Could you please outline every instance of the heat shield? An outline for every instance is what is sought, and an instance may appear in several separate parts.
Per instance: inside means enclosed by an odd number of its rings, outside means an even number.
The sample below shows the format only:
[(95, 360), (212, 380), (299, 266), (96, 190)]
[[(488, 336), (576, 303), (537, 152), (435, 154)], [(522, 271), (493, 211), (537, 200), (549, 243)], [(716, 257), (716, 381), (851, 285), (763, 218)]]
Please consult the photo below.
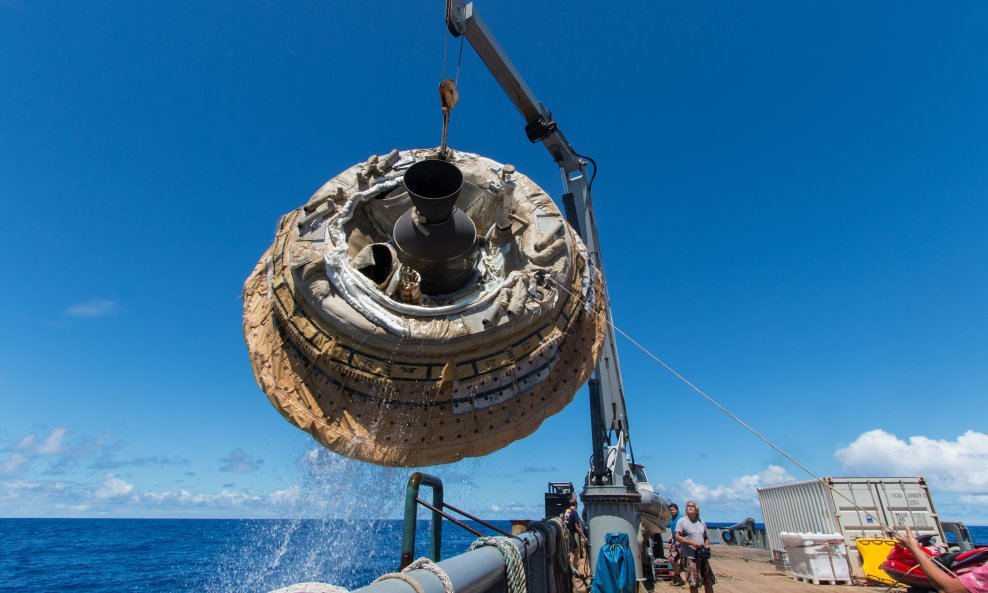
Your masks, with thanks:
[[(548, 195), (525, 176), (488, 158), (452, 150), (448, 160), (463, 177), (451, 211), (446, 203), (440, 215), (417, 210), (403, 181), (406, 171), (436, 157), (436, 149), (393, 151), (346, 170), (319, 189), (305, 205), (281, 217), (274, 241), (245, 282), (243, 327), (255, 379), (280, 414), (328, 448), (343, 455), (383, 465), (416, 466), (439, 464), (488, 454), (534, 432), (547, 417), (560, 411), (589, 377), (604, 336), (604, 320), (600, 281), (583, 245)], [(455, 178), (426, 183), (441, 193), (456, 184)], [(420, 170), (445, 176), (444, 165), (426, 164)]]

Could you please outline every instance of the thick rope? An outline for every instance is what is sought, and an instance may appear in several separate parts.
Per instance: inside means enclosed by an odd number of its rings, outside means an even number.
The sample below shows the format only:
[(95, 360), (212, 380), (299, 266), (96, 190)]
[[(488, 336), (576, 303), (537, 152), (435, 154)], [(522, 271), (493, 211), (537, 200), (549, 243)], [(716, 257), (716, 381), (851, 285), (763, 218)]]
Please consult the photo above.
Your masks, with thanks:
[(443, 586), (444, 593), (454, 593), (454, 588), (451, 580), (447, 573), (437, 564), (428, 558), (423, 557), (414, 561), (405, 568), (402, 572), (409, 572), (413, 570), (420, 569), (425, 570), (432, 573), (439, 579)]
[(425, 593), (424, 588), (414, 579), (404, 572), (400, 572), (396, 573), (388, 573), (381, 576), (374, 580), (373, 584), (388, 579), (395, 579), (403, 581), (412, 587), (415, 591), (415, 593)]
[[(550, 520), (554, 522), (561, 534), (562, 545), (559, 550), (559, 561), (565, 565), (565, 570), (562, 574), (567, 582), (567, 591), (573, 591), (573, 579), (578, 579), (589, 592), (592, 575), (592, 568), (590, 564), (589, 554), (586, 554), (583, 564), (587, 572), (581, 570), (579, 559), (586, 553), (586, 546), (587, 540), (577, 532), (570, 532), (563, 519), (559, 517), (555, 517)], [(575, 546), (577, 559), (575, 564), (570, 561), (570, 548)]]
[(307, 582), (294, 584), (284, 588), (280, 588), (270, 593), (349, 593), (346, 588), (317, 582)]
[(472, 543), (469, 549), (473, 550), (487, 546), (494, 547), (500, 551), (504, 559), (506, 587), (507, 593), (527, 593), (526, 574), (521, 554), (511, 538), (500, 536), (496, 537), (480, 537)]
[(401, 580), (408, 584), (414, 589), (416, 593), (425, 593), (424, 589), (420, 583), (407, 574), (414, 570), (425, 570), (435, 575), (439, 580), (443, 587), (444, 593), (454, 593), (454, 588), (451, 580), (445, 571), (429, 558), (422, 557), (412, 562), (400, 572), (384, 574), (373, 581), (374, 583), (388, 579), (394, 579)]
[(571, 593), (573, 589), (574, 568), (569, 561), (570, 540), (572, 536), (562, 519), (558, 516), (550, 518), (546, 522), (553, 530), (555, 534), (554, 543), (555, 541), (554, 560), (557, 590), (562, 593)]

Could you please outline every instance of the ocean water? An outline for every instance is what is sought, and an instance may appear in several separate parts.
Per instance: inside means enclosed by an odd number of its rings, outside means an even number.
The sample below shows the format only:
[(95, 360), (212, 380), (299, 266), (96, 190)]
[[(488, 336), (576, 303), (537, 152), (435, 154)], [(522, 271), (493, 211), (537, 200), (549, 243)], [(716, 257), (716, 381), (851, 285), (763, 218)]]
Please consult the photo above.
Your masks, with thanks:
[[(263, 593), (298, 582), (321, 581), (353, 589), (367, 584), (379, 575), (398, 570), (402, 532), (401, 520), (191, 520), (109, 519), (0, 519), (0, 593), (13, 593), (65, 591), (92, 593), (150, 592)], [(442, 554), (444, 558), (465, 551), (476, 536), (450, 523), (444, 523)], [(420, 521), (416, 545), (416, 557), (428, 555), (428, 521)], [(509, 522), (491, 522), (509, 532)], [(485, 534), (496, 535), (478, 525), (470, 525)]]
[[(379, 575), (398, 569), (401, 541), (401, 520), (218, 520), (0, 519), (0, 593), (37, 593), (59, 591), (89, 593), (155, 592), (262, 593), (300, 581), (321, 581), (353, 589), (367, 584)], [(446, 557), (465, 551), (475, 536), (450, 523), (444, 523), (442, 555)], [(417, 534), (416, 557), (428, 554), (428, 522), (421, 520)], [(988, 527), (969, 526), (974, 541), (988, 544)], [(509, 529), (509, 522), (494, 522), (500, 529)], [(478, 525), (472, 525), (485, 533), (490, 533)]]
[[(732, 523), (712, 522), (706, 521), (705, 524), (709, 527), (717, 527), (721, 528), (726, 527), (731, 527), (737, 523)], [(758, 529), (764, 529), (765, 526), (764, 523), (756, 522), (754, 526)]]

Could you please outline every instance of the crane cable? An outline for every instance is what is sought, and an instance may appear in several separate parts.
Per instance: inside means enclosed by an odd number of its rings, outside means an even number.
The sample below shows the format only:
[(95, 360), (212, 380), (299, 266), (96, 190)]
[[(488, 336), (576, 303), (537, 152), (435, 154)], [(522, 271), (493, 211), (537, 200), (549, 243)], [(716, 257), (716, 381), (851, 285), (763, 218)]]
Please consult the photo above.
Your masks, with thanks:
[[(751, 426), (703, 391), (629, 335), (612, 322), (606, 312), (609, 307), (609, 303), (607, 308), (595, 313), (616, 332), (620, 334), (645, 354), (686, 385), (729, 417), (741, 425), (781, 455), (832, 492), (852, 505), (856, 509), (870, 516), (869, 512), (858, 505), (852, 500), (805, 466)], [(571, 297), (578, 299), (591, 312), (592, 308), (583, 296), (575, 294), (550, 275), (545, 276)], [(887, 525), (876, 517), (873, 517), (879, 525), (887, 531), (898, 535), (897, 530)], [(931, 558), (937, 565), (956, 578), (958, 575), (942, 564), (935, 558)]]
[(458, 100), (458, 92), (457, 87), (463, 53), (464, 41), (464, 36), (460, 34), (460, 44), (455, 74), (453, 79), (447, 78), (447, 54), (450, 32), (448, 28), (453, 7), (452, 0), (447, 0), (445, 11), (443, 55), (441, 79), (439, 90), (443, 122), (442, 127), (441, 140), (438, 158), (445, 160), (448, 156), (447, 141), (448, 129), (450, 118), (450, 113)]

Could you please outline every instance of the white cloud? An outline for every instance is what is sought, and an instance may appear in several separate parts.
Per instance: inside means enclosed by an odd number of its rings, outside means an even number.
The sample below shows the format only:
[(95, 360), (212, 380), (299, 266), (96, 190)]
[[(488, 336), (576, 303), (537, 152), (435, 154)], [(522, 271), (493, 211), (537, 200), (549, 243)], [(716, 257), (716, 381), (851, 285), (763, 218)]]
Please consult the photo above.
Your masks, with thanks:
[(660, 492), (670, 501), (678, 503), (681, 510), (686, 500), (695, 500), (703, 510), (703, 517), (709, 519), (713, 515), (727, 519), (733, 519), (740, 515), (753, 516), (759, 514), (759, 505), (757, 497), (757, 489), (796, 481), (784, 468), (776, 465), (769, 465), (766, 469), (756, 474), (744, 475), (736, 478), (728, 485), (721, 484), (710, 486), (688, 479), (667, 489), (660, 488)]
[(92, 498), (91, 488), (82, 488), (76, 483), (57, 480), (14, 480), (4, 481), (0, 480), (0, 515), (15, 517), (36, 516), (50, 516), (55, 509), (66, 509), (71, 505), (81, 504)]
[(69, 505), (60, 503), (55, 505), (55, 508), (60, 509), (71, 511), (74, 513), (83, 513), (93, 508), (92, 505), (83, 503), (81, 504), (75, 504)]
[[(154, 456), (117, 461), (114, 452), (118, 446), (109, 434), (94, 438), (78, 438), (70, 431), (60, 427), (44, 433), (29, 434), (0, 444), (0, 451), (6, 452), (6, 459), (0, 459), (0, 469), (13, 472), (10, 478), (0, 480), (0, 516), (125, 516), (172, 517), (263, 516), (331, 516), (353, 518), (381, 518), (401, 515), (401, 498), (386, 493), (402, 491), (408, 478), (407, 472), (363, 463), (314, 448), (299, 461), (304, 471), (297, 482), (283, 484), (269, 492), (256, 493), (224, 484), (220, 491), (201, 491), (192, 486), (180, 485), (144, 490), (119, 472), (91, 474), (96, 466), (108, 469), (125, 465), (179, 465), (187, 460)], [(38, 475), (55, 474), (51, 469), (66, 463), (86, 463), (68, 468), (74, 479), (25, 479), (24, 466), (47, 462)], [(224, 461), (256, 466), (261, 462), (236, 451)], [(380, 495), (352, 496), (368, 483), (377, 484)]]
[(114, 456), (104, 453), (99, 459), (95, 459), (89, 466), (93, 469), (116, 469), (129, 466), (140, 467), (155, 467), (178, 466), (188, 465), (191, 461), (187, 458), (172, 455), (172, 457), (159, 455), (134, 457), (127, 459), (118, 459)]
[(496, 514), (513, 514), (517, 515), (524, 514), (527, 516), (541, 516), (545, 509), (537, 505), (533, 505), (528, 503), (516, 502), (511, 502), (506, 504), (491, 504), (489, 508), (489, 512)]
[(36, 483), (29, 481), (19, 480), (14, 481), (0, 482), (0, 500), (14, 500), (19, 499), (24, 492), (29, 492), (37, 488)]
[(21, 438), (15, 446), (13, 450), (26, 454), (37, 456), (52, 456), (64, 454), (66, 451), (66, 447), (64, 443), (64, 438), (67, 432), (66, 427), (54, 427), (44, 441), (38, 443), (36, 435), (32, 433)]
[(94, 493), (94, 496), (99, 499), (109, 499), (125, 497), (131, 494), (134, 489), (133, 485), (111, 474), (107, 474), (103, 483)]
[(288, 488), (272, 492), (269, 496), (271, 503), (276, 505), (291, 504), (295, 504), (302, 499), (302, 490), (300, 486), (295, 485)]
[(11, 452), (7, 458), (0, 462), (0, 475), (9, 475), (26, 468), (30, 465), (33, 459), (40, 457), (62, 457), (68, 453), (69, 449), (64, 442), (67, 429), (63, 427), (55, 427), (43, 441), (39, 442), (36, 435), (32, 433), (21, 437), (13, 447), (7, 449)]
[(976, 494), (972, 495), (969, 494), (965, 495), (958, 496), (958, 503), (982, 506), (988, 506), (988, 494)]
[(141, 494), (142, 501), (163, 505), (170, 503), (186, 506), (225, 508), (239, 507), (248, 504), (265, 502), (266, 498), (246, 492), (237, 492), (225, 489), (217, 493), (197, 493), (183, 489), (178, 492), (145, 492)]
[(507, 512), (520, 513), (533, 512), (531, 511), (537, 510), (541, 511), (545, 509), (526, 503), (517, 502), (513, 502), (506, 505), (503, 510)]
[(39, 455), (58, 455), (65, 452), (65, 446), (63, 442), (67, 429), (63, 427), (56, 427), (51, 432), (47, 438), (41, 444), (34, 448), (34, 452)]
[(102, 299), (91, 299), (91, 300), (71, 305), (64, 312), (64, 314), (71, 317), (86, 318), (94, 318), (110, 316), (117, 314), (120, 310), (120, 306), (116, 300)]
[(699, 503), (750, 502), (757, 502), (757, 488), (782, 484), (797, 481), (785, 469), (776, 465), (770, 465), (759, 474), (745, 475), (736, 478), (728, 485), (707, 486), (690, 479), (685, 480), (677, 488), (682, 494), (682, 498), (695, 500)]
[(6, 460), (0, 460), (0, 476), (29, 471), (37, 463), (44, 464), (39, 473), (46, 475), (64, 475), (78, 469), (79, 464), (88, 460), (94, 460), (90, 469), (107, 469), (119, 467), (128, 463), (116, 461), (116, 451), (121, 445), (112, 440), (112, 435), (105, 434), (94, 437), (70, 437), (71, 431), (64, 427), (56, 426), (39, 439), (38, 435), (31, 433), (21, 437), (14, 443), (0, 445), (0, 449), (10, 452)]
[(221, 472), (245, 473), (256, 471), (264, 460), (254, 460), (244, 449), (238, 448), (230, 453), (227, 457), (220, 460), (223, 465), (219, 468)]
[(227, 515), (262, 516), (307, 515), (314, 511), (325, 512), (337, 510), (338, 502), (324, 499), (323, 492), (300, 485), (294, 485), (266, 494), (255, 494), (247, 490), (237, 491), (225, 488), (217, 492), (202, 492), (188, 487), (175, 491), (144, 491), (115, 474), (106, 474), (98, 483), (84, 483), (60, 480), (0, 480), (0, 516), (106, 516), (211, 517)]
[(559, 471), (557, 467), (553, 466), (539, 467), (541, 466), (531, 466), (522, 468), (519, 472), (527, 474), (530, 473), (555, 473)]
[(0, 463), (0, 475), (6, 475), (14, 473), (22, 467), (28, 462), (28, 458), (24, 455), (20, 453), (12, 453), (7, 459)]
[(988, 434), (969, 430), (953, 440), (932, 439), (924, 436), (910, 436), (907, 442), (881, 429), (864, 432), (846, 447), (838, 450), (834, 455), (847, 470), (866, 474), (922, 476), (936, 489), (951, 492), (984, 495), (988, 490)]
[(84, 463), (89, 470), (115, 470), (125, 467), (159, 467), (188, 465), (189, 460), (183, 457), (158, 455), (138, 456), (122, 459), (118, 457), (119, 451), (124, 445), (111, 434), (106, 433), (94, 437), (82, 436), (73, 436), (66, 427), (56, 426), (50, 430), (49, 434), (40, 440), (36, 434), (32, 433), (19, 438), (16, 443), (0, 446), (0, 451), (5, 450), (10, 452), (7, 458), (0, 460), (0, 476), (13, 474), (19, 471), (26, 470), (36, 463), (45, 465), (39, 473), (46, 475), (62, 475), (74, 472)]

